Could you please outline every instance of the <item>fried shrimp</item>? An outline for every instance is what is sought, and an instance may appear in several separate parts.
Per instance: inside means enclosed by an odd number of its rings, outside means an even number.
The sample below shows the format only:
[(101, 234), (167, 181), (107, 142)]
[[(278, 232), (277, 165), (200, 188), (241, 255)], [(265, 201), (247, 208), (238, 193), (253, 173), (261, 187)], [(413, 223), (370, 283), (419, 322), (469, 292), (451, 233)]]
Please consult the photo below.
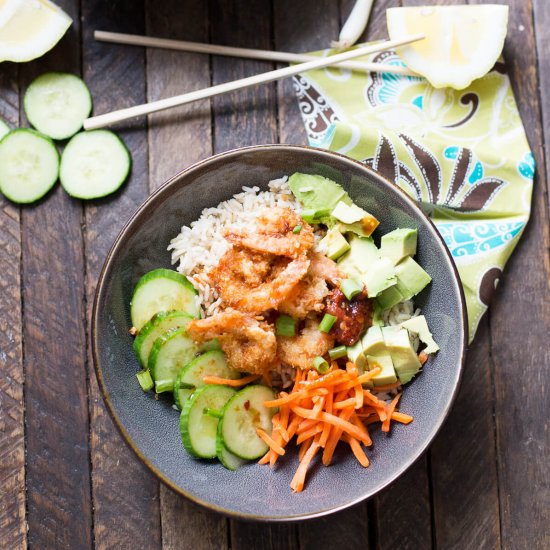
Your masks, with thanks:
[(242, 248), (232, 247), (221, 259), (216, 267), (210, 271), (209, 276), (219, 293), (224, 303), (235, 308), (251, 313), (259, 313), (276, 308), (291, 292), (301, 279), (305, 276), (311, 261), (304, 255), (293, 260), (283, 257), (256, 253)]
[(296, 259), (311, 249), (314, 243), (313, 229), (294, 212), (287, 208), (273, 207), (262, 211), (257, 218), (257, 232), (237, 229), (228, 229), (224, 235), (227, 240), (235, 245), (259, 252), (289, 257)]
[(274, 365), (277, 360), (276, 356), (277, 344), (273, 328), (268, 323), (260, 322), (249, 315), (233, 309), (228, 309), (223, 312), (214, 315), (205, 319), (191, 321), (187, 326), (188, 333), (196, 342), (202, 342), (218, 338), (221, 348), (226, 355), (229, 365), (236, 370), (249, 373), (260, 374)]
[(324, 308), (324, 300), (329, 293), (329, 289), (326, 283), (328, 281), (335, 286), (339, 283), (343, 275), (336, 263), (320, 253), (314, 252), (310, 256), (310, 266), (306, 275), (294, 288), (286, 299), (280, 303), (278, 310), (295, 318), (302, 319), (306, 317), (310, 312), (321, 312)]
[(331, 334), (324, 333), (319, 330), (319, 322), (314, 316), (310, 316), (306, 320), (303, 328), (297, 336), (289, 337), (277, 336), (277, 354), (282, 363), (305, 370), (312, 368), (312, 361), (317, 356), (321, 356), (328, 352), (334, 345), (334, 338)]

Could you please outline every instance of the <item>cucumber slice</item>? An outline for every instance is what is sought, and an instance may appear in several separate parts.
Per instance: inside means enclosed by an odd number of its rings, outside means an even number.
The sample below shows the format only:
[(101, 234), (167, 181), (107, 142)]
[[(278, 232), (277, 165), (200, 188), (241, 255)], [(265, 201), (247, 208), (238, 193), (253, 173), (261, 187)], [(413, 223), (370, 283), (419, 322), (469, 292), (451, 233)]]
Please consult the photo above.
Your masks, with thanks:
[(180, 328), (171, 331), (158, 338), (153, 345), (149, 356), (148, 365), (149, 370), (157, 388), (157, 392), (162, 391), (173, 391), (175, 380), (179, 371), (193, 359), (200, 351), (200, 347), (188, 336), (185, 328)]
[(222, 435), (221, 430), (222, 423), (219, 421), (217, 429), (216, 442), (216, 455), (218, 459), (224, 467), (232, 471), (236, 470), (247, 462), (246, 460), (240, 458), (234, 454), (230, 452), (224, 444)]
[(31, 129), (16, 129), (4, 136), (0, 142), (0, 190), (7, 198), (16, 203), (32, 203), (43, 197), (53, 186), (57, 180), (59, 172), (59, 155), (53, 142), (45, 136)]
[(111, 131), (103, 130), (97, 130), (76, 134), (66, 146), (61, 159), (60, 176), (61, 183), (66, 192), (74, 198), (85, 199), (92, 199), (104, 197), (116, 191), (128, 177), (131, 167), (131, 158), (130, 153), (125, 145), (119, 137)]
[(216, 458), (216, 438), (219, 419), (211, 415), (205, 413), (205, 409), (221, 410), (224, 406), (235, 394), (235, 390), (229, 387), (220, 385), (205, 385), (194, 392), (190, 399), (184, 405), (180, 418), (180, 431), (184, 448), (192, 455), (199, 458)]
[(241, 376), (239, 372), (232, 369), (228, 366), (224, 353), (219, 350), (211, 350), (195, 358), (179, 372), (174, 383), (174, 401), (181, 410), (185, 400), (189, 396), (185, 390), (192, 393), (196, 387), (204, 386), (203, 377), (207, 375), (211, 375), (229, 379), (237, 379)]
[(0, 140), (11, 131), (9, 127), (4, 121), (0, 119)]
[(140, 330), (156, 313), (176, 310), (186, 312), (193, 317), (199, 317), (199, 307), (196, 297), (198, 293), (186, 277), (172, 270), (166, 269), (156, 269), (142, 276), (135, 287), (131, 303), (131, 318), (133, 326)]
[(143, 367), (147, 366), (149, 355), (154, 342), (161, 336), (173, 329), (178, 328), (184, 328), (193, 317), (185, 312), (181, 311), (172, 311), (170, 312), (160, 312), (153, 316), (140, 330), (133, 343), (133, 348)]
[(72, 74), (65, 73), (49, 72), (38, 77), (29, 85), (24, 98), (24, 107), (28, 120), (37, 130), (54, 139), (59, 140), (70, 138), (81, 129), (84, 121), (92, 111), (92, 97), (86, 84), (78, 77)]
[(256, 434), (256, 428), (261, 428), (271, 435), (272, 428), (272, 418), (278, 409), (265, 407), (263, 402), (276, 398), (273, 390), (265, 386), (259, 385), (252, 385), (240, 390), (224, 407), (220, 431), (223, 443), (227, 449), (238, 457), (247, 460), (253, 460), (261, 457), (267, 452), (268, 447), (262, 439)]

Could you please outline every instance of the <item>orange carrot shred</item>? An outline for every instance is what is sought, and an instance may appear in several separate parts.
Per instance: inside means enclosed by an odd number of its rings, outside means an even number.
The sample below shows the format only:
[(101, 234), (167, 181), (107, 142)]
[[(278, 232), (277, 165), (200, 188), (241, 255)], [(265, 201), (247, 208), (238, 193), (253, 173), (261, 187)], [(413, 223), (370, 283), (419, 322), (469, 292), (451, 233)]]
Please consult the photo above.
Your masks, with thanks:
[(208, 375), (203, 377), (204, 383), (209, 384), (228, 385), (226, 386), (238, 387), (246, 385), (256, 380), (261, 376), (257, 375), (253, 375), (234, 380), (232, 379), (227, 379), (215, 376), (210, 376)]
[(336, 401), (333, 405), (333, 409), (342, 409), (346, 408), (350, 406), (355, 406), (356, 402), (355, 398), (350, 398), (340, 401)]
[(355, 407), (356, 409), (360, 409), (363, 405), (364, 398), (363, 397), (363, 392), (362, 387), (359, 385), (355, 387), (355, 403), (356, 401)]
[(317, 424), (308, 430), (304, 432), (301, 433), (298, 437), (296, 441), (296, 444), (300, 444), (304, 441), (315, 436), (318, 433), (323, 431), (323, 426), (319, 423), (317, 423)]
[(349, 444), (355, 456), (360, 464), (365, 468), (369, 466), (369, 461), (366, 455), (359, 442), (355, 439), (347, 435), (346, 435), (345, 439)]
[(428, 355), (423, 351), (422, 351), (418, 354), (418, 358), (421, 364), (424, 365), (426, 362), (428, 358)]
[(269, 446), (272, 451), (281, 456), (285, 455), (285, 450), (272, 438), (261, 428), (256, 428), (256, 432), (261, 439)]
[(390, 427), (391, 417), (400, 398), (403, 393), (398, 393), (394, 398), (388, 406), (386, 412), (387, 417), (382, 424), (381, 430), (384, 432), (390, 432)]
[(319, 449), (318, 436), (317, 436), (308, 448), (304, 455), (300, 460), (299, 466), (289, 486), (296, 492), (302, 492), (305, 482), (305, 478), (310, 464), (313, 458)]
[(413, 421), (413, 417), (409, 415), (400, 412), (394, 411), (391, 416), (392, 420), (405, 424), (408, 424)]
[(302, 443), (300, 446), (298, 457), (300, 461), (302, 460), (305, 454), (309, 448), (313, 441), (314, 440), (310, 438)]

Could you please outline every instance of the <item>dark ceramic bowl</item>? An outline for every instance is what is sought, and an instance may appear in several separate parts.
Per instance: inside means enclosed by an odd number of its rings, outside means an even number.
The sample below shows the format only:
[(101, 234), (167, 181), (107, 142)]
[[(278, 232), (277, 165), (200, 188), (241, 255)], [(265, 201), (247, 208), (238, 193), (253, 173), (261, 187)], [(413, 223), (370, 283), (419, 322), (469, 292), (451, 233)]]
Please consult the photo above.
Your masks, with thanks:
[[(92, 338), (94, 364), (106, 404), (123, 437), (144, 463), (165, 483), (175, 491), (212, 510), (240, 518), (270, 521), (298, 520), (327, 514), (352, 505), (374, 495), (408, 469), (430, 444), (448, 413), (458, 388), (466, 347), (466, 315), (462, 290), (454, 264), (441, 238), (430, 221), (412, 200), (393, 184), (360, 163), (330, 152), (303, 147), (268, 145), (240, 149), (215, 156), (196, 164), (172, 178), (142, 205), (122, 230), (108, 256), (98, 283), (93, 313)], [(243, 185), (267, 188), (268, 181), (297, 171), (323, 175), (340, 182), (358, 205), (373, 213), (382, 222), (375, 235), (400, 227), (418, 228), (419, 237), (418, 260), (434, 280), (417, 298), (441, 349), (429, 362), (421, 375), (408, 385), (401, 401), (401, 410), (413, 415), (414, 420), (408, 427), (395, 423), (389, 436), (374, 430), (374, 444), (368, 453), (371, 465), (364, 470), (347, 449), (340, 449), (331, 468), (313, 466), (303, 493), (293, 494), (289, 487), (297, 462), (296, 454), (285, 457), (275, 471), (251, 462), (233, 473), (214, 461), (195, 460), (184, 451), (179, 434), (178, 412), (173, 409), (169, 399), (155, 400), (153, 394), (142, 392), (134, 375), (139, 367), (132, 350), (129, 305), (135, 283), (146, 272), (157, 267), (170, 267), (170, 256), (165, 247), (181, 228), (199, 217), (203, 208), (213, 206), (239, 192)]]

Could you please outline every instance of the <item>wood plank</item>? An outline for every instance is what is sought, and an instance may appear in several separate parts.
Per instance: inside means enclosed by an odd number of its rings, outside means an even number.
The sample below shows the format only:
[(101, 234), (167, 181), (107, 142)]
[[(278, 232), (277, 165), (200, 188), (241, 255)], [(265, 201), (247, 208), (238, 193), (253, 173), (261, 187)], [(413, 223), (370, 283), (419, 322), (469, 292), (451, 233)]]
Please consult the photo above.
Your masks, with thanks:
[[(550, 51), (550, 33), (548, 30), (550, 27), (550, 2), (543, 0), (533, 0), (533, 16), (537, 53), (537, 63), (542, 114), (542, 128), (547, 130), (550, 126), (550, 60), (546, 52)], [(550, 151), (545, 147), (545, 164), (548, 170), (550, 163)], [(550, 189), (550, 182), (546, 181), (547, 189)], [(550, 192), (545, 194), (550, 202)]]
[[(39, 548), (90, 548), (92, 544), (92, 512), (90, 486), (87, 391), (85, 360), (84, 264), (81, 233), (82, 207), (58, 187), (36, 206), (22, 208), (22, 245), (24, 318), (23, 347), (25, 372), (26, 469), (29, 546)], [(68, 0), (58, 3), (73, 17), (73, 24), (57, 47), (39, 60), (20, 66), (20, 88), (25, 88), (35, 76), (48, 70), (80, 72), (80, 13), (75, 3)], [(25, 121), (21, 108), (21, 121)]]
[(467, 549), (488, 548), (500, 548), (500, 525), (497, 475), (494, 432), (490, 345), (487, 318), (480, 323), (475, 341), (470, 348), (459, 395), (447, 421), (431, 447), (431, 469), (434, 504), (435, 536), (438, 547)]
[[(495, 389), (495, 414), (497, 433), (497, 450), (500, 493), (502, 546), (506, 548), (546, 548), (550, 546), (548, 491), (550, 484), (547, 420), (550, 415), (550, 401), (545, 391), (545, 372), (543, 366), (550, 364), (550, 350), (547, 337), (550, 332), (550, 259), (548, 253), (550, 248), (548, 203), (545, 199), (547, 170), (544, 161), (544, 144), (542, 128), (532, 5), (532, 1), (514, 0), (509, 2), (511, 15), (505, 52), (518, 105), (537, 164), (537, 173), (532, 204), (532, 216), (518, 247), (508, 264), (490, 314), (491, 349), (494, 367), (493, 374)], [(520, 381), (517, 376), (518, 368), (521, 372)]]
[[(96, 548), (161, 548), (161, 535), (158, 489), (159, 483), (126, 445), (115, 428), (104, 406), (89, 356), (91, 435), (92, 465), (93, 470), (94, 528)], [(94, 41), (92, 34), (94, 29), (102, 29), (141, 34), (145, 31), (143, 4), (128, 0), (121, 0), (115, 3), (104, 0), (90, 0), (83, 3), (84, 76), (94, 97), (94, 108), (96, 113), (145, 102), (146, 98), (145, 87), (145, 52), (140, 48), (102, 44)], [(132, 152), (133, 165), (131, 177), (120, 192), (107, 199), (88, 203), (85, 210), (86, 290), (88, 309), (90, 314), (97, 278), (106, 254), (119, 231), (130, 215), (148, 194), (148, 153), (145, 121), (143, 119), (129, 124), (118, 132)]]
[[(216, 153), (242, 146), (263, 143), (273, 143), (277, 141), (277, 128), (275, 83), (246, 89), (213, 99), (214, 131), (214, 152)], [(211, 0), (210, 7), (211, 38), (213, 42), (236, 46), (266, 49), (272, 49), (271, 2), (267, 0), (255, 1), (251, 10), (251, 4), (245, 0)], [(260, 549), (291, 549), (297, 546), (296, 530), (294, 525), (270, 525), (230, 520), (231, 549), (236, 550), (247, 549), (252, 547)], [(212, 83), (217, 84), (270, 70), (274, 67), (272, 63), (228, 58), (212, 57)]]
[[(26, 548), (25, 472), (24, 409), (24, 378), (22, 348), (22, 319), (20, 281), (21, 257), (20, 219), (20, 209), (0, 196), (0, 271), (3, 275), (0, 279), (0, 361), (2, 365), (0, 372), (0, 484), (3, 496), (0, 500), (0, 548)], [(18, 66), (14, 64), (4, 64), (0, 77), (0, 118), (13, 127), (19, 126)]]
[[(156, 113), (150, 116), (148, 126), (150, 189), (154, 190), (168, 178), (195, 162), (212, 154), (211, 118), (209, 101), (195, 103), (163, 113)], [(162, 531), (162, 545), (164, 549), (192, 548), (196, 550), (220, 550), (227, 547), (227, 519), (207, 511), (161, 485), (160, 490), (160, 504)], [(147, 97), (150, 101), (210, 86), (210, 59), (204, 55), (149, 49), (147, 53)], [(208, 42), (208, 5), (202, 0), (195, 0), (184, 3), (174, 0), (167, 0), (161, 4), (150, 0), (146, 7), (147, 34), (151, 35), (202, 42)]]

